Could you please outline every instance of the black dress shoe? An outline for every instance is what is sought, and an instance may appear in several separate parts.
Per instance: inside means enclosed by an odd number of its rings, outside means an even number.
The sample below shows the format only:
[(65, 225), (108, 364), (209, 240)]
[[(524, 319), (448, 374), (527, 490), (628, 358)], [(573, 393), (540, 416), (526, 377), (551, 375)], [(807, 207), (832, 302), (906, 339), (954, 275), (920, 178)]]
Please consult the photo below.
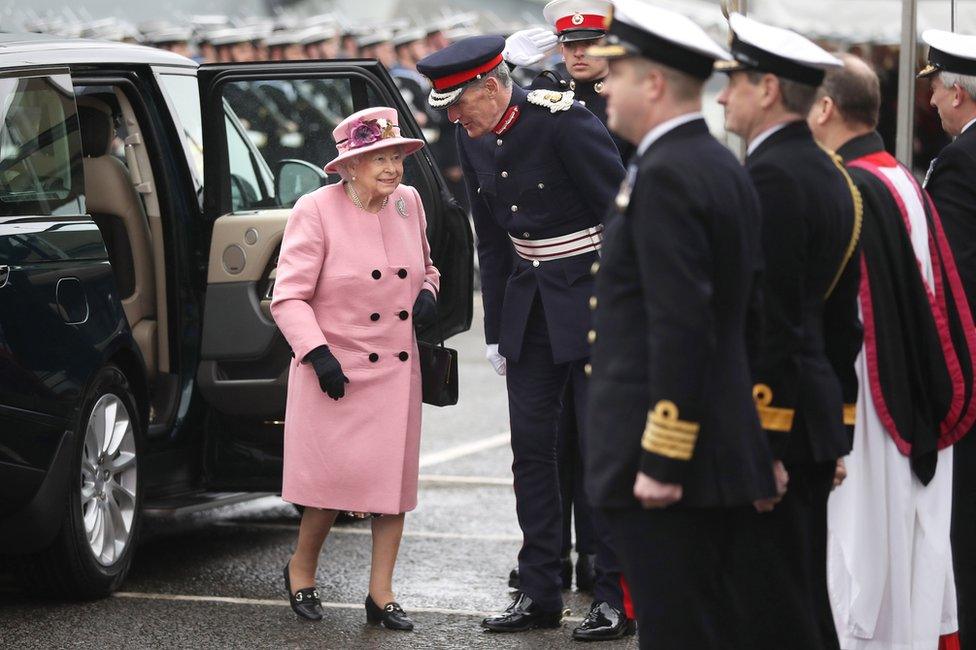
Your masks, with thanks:
[(561, 626), (562, 610), (550, 611), (542, 610), (531, 598), (521, 592), (508, 608), (502, 613), (487, 618), (482, 621), (482, 627), (492, 632), (520, 632), (538, 628), (557, 628)]
[(584, 641), (598, 641), (618, 639), (636, 633), (636, 622), (628, 618), (624, 612), (617, 609), (606, 602), (600, 601), (594, 603), (581, 624), (573, 630), (572, 636), (575, 640)]
[(369, 594), (365, 601), (366, 616), (369, 623), (380, 624), (391, 630), (410, 631), (414, 630), (414, 624), (398, 603), (394, 602), (388, 603), (382, 608), (377, 605)]
[(520, 575), (518, 566), (515, 566), (510, 572), (508, 580), (508, 584), (509, 588), (517, 590), (520, 589)]
[(596, 581), (595, 554), (579, 554), (577, 558), (575, 570), (576, 574), (576, 582), (578, 591), (592, 593)]
[(317, 588), (312, 587), (299, 590), (293, 594), (290, 583), (289, 569), (290, 561), (284, 568), (283, 572), (286, 590), (289, 596), (289, 601), (292, 609), (299, 617), (308, 620), (318, 621), (322, 619), (324, 615), (319, 598)]

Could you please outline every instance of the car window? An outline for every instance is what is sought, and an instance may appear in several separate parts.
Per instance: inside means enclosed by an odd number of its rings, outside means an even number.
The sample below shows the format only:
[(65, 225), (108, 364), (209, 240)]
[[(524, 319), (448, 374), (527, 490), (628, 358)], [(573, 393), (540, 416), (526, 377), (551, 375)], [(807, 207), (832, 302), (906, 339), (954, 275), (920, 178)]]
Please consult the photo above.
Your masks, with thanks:
[(84, 181), (81, 163), (81, 141), (71, 82), (69, 75), (40, 75), (0, 78), (0, 193), (0, 216), (43, 215), (84, 215)]
[(198, 83), (195, 76), (170, 74), (160, 74), (159, 79), (171, 101), (182, 125), (183, 135), (191, 161), (198, 178), (203, 179), (203, 152), (202, 123)]
[(231, 175), (232, 210), (236, 212), (256, 207), (262, 204), (265, 197), (258, 175), (257, 163), (239, 122), (230, 114), (225, 114), (225, 130), (227, 137), (229, 167)]
[[(299, 160), (321, 169), (338, 154), (331, 132), (343, 119), (357, 110), (386, 104), (371, 85), (358, 78), (336, 76), (324, 78), (236, 81), (225, 84), (222, 90), (225, 105), (230, 107), (251, 143), (270, 170), (278, 170), (284, 160)], [(243, 167), (245, 160), (228, 125), (227, 137), (232, 179), (232, 199), (236, 208), (242, 178), (248, 178)], [(420, 178), (419, 163), (412, 156), (405, 160), (404, 183), (409, 184)], [(268, 207), (268, 197), (262, 197), (259, 184), (253, 196), (257, 203), (246, 207)], [(331, 173), (326, 182), (339, 182), (339, 176)], [(359, 105), (353, 100), (353, 96), (360, 96)], [(271, 206), (278, 206), (271, 196)]]

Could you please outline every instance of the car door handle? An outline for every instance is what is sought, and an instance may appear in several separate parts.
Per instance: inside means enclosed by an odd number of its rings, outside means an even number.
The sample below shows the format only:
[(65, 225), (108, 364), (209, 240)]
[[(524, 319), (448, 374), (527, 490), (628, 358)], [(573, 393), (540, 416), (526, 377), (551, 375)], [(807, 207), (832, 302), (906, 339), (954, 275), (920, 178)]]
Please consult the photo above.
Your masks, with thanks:
[(5, 265), (0, 265), (0, 288), (5, 287), (9, 279), (10, 274), (10, 270), (9, 266)]

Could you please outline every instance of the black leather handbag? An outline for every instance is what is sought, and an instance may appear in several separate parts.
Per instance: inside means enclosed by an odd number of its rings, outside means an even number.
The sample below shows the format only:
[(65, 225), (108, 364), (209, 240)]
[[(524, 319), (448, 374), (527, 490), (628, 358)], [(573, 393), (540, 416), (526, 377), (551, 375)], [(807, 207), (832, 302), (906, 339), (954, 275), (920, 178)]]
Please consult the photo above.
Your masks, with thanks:
[(418, 341), (419, 360), (422, 378), (422, 398), (424, 403), (438, 407), (456, 405), (458, 401), (458, 356), (456, 350), (445, 347), (438, 319), (436, 319), (439, 343), (429, 343), (422, 341)]

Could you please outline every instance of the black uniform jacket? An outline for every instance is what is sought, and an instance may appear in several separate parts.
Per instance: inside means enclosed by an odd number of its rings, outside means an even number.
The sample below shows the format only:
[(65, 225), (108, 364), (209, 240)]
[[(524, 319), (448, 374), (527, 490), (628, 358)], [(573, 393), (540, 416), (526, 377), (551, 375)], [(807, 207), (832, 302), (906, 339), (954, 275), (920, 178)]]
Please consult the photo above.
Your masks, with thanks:
[(626, 183), (608, 221), (596, 286), (592, 367), (587, 427), (586, 484), (594, 504), (603, 507), (636, 507), (632, 491), (638, 469), (660, 481), (683, 484), (682, 506), (740, 506), (773, 494), (772, 458), (753, 403), (745, 330), (756, 288), (757, 260), (761, 259), (759, 203), (746, 173), (734, 156), (711, 136), (703, 119), (697, 119), (667, 132), (641, 155), (632, 191)]
[(941, 151), (927, 180), (926, 187), (935, 204), (967, 294), (968, 303), (976, 317), (976, 125), (972, 125)]
[[(816, 144), (806, 123), (797, 120), (771, 135), (746, 160), (746, 167), (758, 192), (763, 214), (762, 242), (765, 265), (763, 276), (763, 328), (757, 333), (758, 355), (753, 365), (754, 394), (764, 428), (769, 433), (774, 455), (791, 462), (826, 461), (844, 456), (851, 450), (851, 436), (844, 423), (844, 392), (850, 405), (857, 399), (854, 364), (862, 338), (857, 310), (860, 197), (839, 160)], [(845, 377), (846, 392), (842, 388), (840, 377)]]
[(625, 172), (609, 134), (597, 118), (578, 102), (555, 112), (527, 101), (527, 91), (515, 85), (510, 105), (520, 108), (516, 120), (501, 135), (491, 132), (474, 140), (458, 128), (459, 156), (466, 180), (477, 238), (487, 343), (499, 343), (499, 352), (508, 359), (519, 360), (525, 327), (536, 293), (540, 296), (546, 319), (555, 364), (582, 359), (589, 355), (587, 336), (591, 317), (586, 303), (592, 293), (591, 263), (597, 259), (596, 251), (551, 261), (531, 262), (517, 255), (508, 235), (527, 240), (547, 239), (577, 232), (599, 225)]
[[(602, 93), (603, 79), (584, 82), (574, 81), (563, 64), (553, 70), (547, 70), (540, 74), (531, 85), (531, 89), (548, 89), (562, 91), (573, 91), (576, 99), (596, 116), (603, 124), (607, 125), (607, 99)], [(636, 148), (633, 144), (611, 132), (611, 136), (624, 162), (628, 162), (635, 152)]]

